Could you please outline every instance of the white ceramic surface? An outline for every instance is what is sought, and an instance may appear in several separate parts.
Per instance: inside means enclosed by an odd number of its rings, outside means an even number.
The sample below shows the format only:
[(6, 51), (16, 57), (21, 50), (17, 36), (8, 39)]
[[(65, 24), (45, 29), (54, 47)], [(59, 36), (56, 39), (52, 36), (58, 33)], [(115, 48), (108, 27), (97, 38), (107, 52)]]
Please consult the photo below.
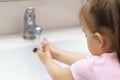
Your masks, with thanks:
[[(37, 55), (34, 53), (32, 51), (34, 47), (38, 46), (39, 45), (34, 42), (36, 41), (29, 41), (22, 39), (23, 38), (19, 35), (10, 36), (12, 35), (3, 37), (0, 38), (0, 72), (0, 80), (51, 80), (51, 79), (47, 73), (47, 72), (44, 66), (41, 62)], [(80, 28), (72, 28), (70, 29), (63, 29), (56, 31), (58, 30), (53, 30), (45, 32), (41, 35), (43, 39), (43, 37), (48, 37), (49, 41), (49, 42), (53, 43), (53, 45), (57, 47), (65, 50), (79, 52), (89, 54), (89, 52), (87, 48), (86, 41), (85, 37), (82, 35), (78, 35), (79, 32), (81, 32)], [(67, 66), (63, 64), (58, 62), (61, 66), (65, 67)], [(70, 34), (69, 35), (69, 36), (66, 35)]]

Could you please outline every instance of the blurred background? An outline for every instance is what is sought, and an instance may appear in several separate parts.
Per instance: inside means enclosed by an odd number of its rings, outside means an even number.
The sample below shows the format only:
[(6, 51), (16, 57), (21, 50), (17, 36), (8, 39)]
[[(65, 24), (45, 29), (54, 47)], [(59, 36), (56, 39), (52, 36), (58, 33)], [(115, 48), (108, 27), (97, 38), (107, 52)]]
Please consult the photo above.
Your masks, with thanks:
[(79, 25), (79, 19), (78, 21), (79, 11), (80, 7), (85, 0), (0, 0), (0, 35), (8, 34), (19, 33), (23, 32), (24, 28), (24, 15), (26, 8), (30, 6), (35, 8), (36, 18), (36, 24), (38, 24), (44, 28), (45, 29), (57, 28), (62, 27), (67, 27)]

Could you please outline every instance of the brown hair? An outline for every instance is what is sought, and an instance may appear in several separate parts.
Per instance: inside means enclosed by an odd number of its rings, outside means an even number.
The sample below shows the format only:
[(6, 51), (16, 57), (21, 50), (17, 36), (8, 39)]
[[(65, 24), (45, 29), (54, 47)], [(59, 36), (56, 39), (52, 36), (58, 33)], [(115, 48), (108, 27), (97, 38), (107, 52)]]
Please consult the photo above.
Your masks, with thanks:
[(104, 28), (110, 31), (112, 34), (114, 38), (115, 44), (115, 46), (117, 53), (119, 61), (120, 63), (120, 0), (87, 0), (87, 1), (81, 9), (80, 14), (80, 18), (81, 22), (83, 20), (87, 23), (87, 27), (92, 33), (99, 32), (100, 32), (100, 30)]

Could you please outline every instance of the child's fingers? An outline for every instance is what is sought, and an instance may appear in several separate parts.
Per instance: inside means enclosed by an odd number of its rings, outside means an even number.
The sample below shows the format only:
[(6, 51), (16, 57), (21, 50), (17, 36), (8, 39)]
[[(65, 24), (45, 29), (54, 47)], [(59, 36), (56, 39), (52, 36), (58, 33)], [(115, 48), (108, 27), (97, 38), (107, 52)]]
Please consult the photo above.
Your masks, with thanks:
[(42, 44), (47, 44), (48, 43), (48, 39), (46, 38), (44, 38), (41, 44), (44, 45)]
[(43, 60), (45, 57), (46, 56), (45, 53), (40, 50), (37, 50), (36, 54), (37, 52), (37, 54), (40, 58), (41, 59)]
[(36, 50), (38, 51), (36, 52), (39, 56), (40, 55), (44, 53), (40, 50)]
[(40, 59), (43, 63), (45, 62), (46, 58), (45, 54), (40, 50), (36, 50), (38, 51), (36, 52)]
[(45, 52), (50, 49), (49, 48), (48, 42), (44, 41), (42, 43), (42, 51)]
[(44, 45), (49, 43), (46, 41), (41, 41), (43, 42), (40, 44)]
[(43, 41), (47, 41), (48, 43), (48, 39), (46, 38), (44, 38)]

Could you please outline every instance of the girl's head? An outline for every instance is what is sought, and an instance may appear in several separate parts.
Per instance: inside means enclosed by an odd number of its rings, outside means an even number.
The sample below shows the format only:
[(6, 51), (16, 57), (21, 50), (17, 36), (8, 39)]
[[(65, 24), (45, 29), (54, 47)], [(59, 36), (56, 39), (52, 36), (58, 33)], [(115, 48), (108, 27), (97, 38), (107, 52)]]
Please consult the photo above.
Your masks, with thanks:
[(120, 31), (120, 0), (87, 0), (83, 7), (82, 8), (80, 12), (80, 17), (81, 23), (83, 27), (83, 31), (86, 33), (87, 37), (88, 47), (92, 54), (96, 55), (100, 55), (104, 53), (117, 52), (119, 61), (120, 61), (120, 35), (119, 37)]

